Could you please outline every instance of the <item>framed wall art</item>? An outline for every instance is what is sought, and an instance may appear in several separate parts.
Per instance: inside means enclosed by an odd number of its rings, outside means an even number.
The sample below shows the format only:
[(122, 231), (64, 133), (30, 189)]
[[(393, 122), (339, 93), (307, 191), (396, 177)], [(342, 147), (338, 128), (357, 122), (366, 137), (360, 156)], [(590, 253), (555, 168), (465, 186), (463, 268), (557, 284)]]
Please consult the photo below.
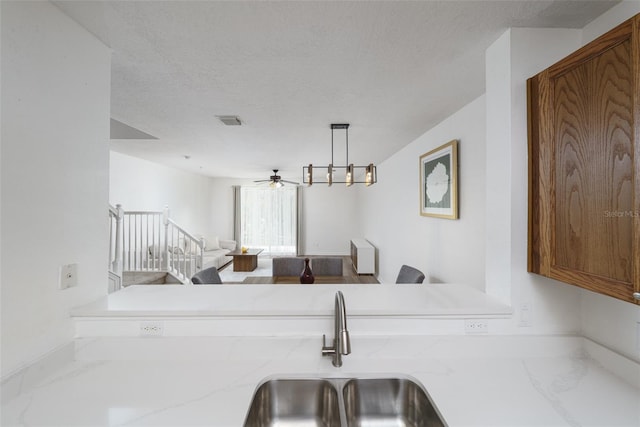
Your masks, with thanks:
[(420, 156), (420, 212), (421, 216), (427, 216), (451, 219), (458, 219), (458, 171), (457, 152), (458, 140), (453, 140)]

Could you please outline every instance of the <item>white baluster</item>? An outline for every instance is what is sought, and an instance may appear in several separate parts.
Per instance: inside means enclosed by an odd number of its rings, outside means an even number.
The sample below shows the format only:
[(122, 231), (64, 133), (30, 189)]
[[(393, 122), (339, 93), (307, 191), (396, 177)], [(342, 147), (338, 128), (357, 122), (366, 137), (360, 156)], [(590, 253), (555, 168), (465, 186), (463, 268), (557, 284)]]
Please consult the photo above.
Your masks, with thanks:
[(122, 235), (123, 231), (122, 227), (124, 214), (124, 211), (121, 204), (116, 204), (116, 213), (117, 211), (116, 220), (115, 243), (115, 258), (112, 263), (112, 271), (118, 276), (122, 277), (122, 268), (123, 246)]
[(164, 245), (163, 252), (164, 256), (163, 263), (163, 267), (165, 271), (169, 271), (169, 256), (168, 252), (169, 242), (169, 207), (165, 206), (163, 210), (164, 237)]

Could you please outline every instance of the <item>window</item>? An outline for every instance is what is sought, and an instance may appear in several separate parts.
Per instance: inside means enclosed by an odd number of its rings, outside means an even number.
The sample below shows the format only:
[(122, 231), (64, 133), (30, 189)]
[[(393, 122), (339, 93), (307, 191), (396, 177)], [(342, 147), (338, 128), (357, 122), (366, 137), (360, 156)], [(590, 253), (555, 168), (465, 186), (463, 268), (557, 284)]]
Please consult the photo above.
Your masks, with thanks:
[(240, 245), (252, 248), (260, 248), (264, 250), (264, 254), (279, 255), (295, 255), (297, 251), (298, 210), (297, 195), (297, 187), (287, 186), (276, 189), (267, 187), (240, 187)]

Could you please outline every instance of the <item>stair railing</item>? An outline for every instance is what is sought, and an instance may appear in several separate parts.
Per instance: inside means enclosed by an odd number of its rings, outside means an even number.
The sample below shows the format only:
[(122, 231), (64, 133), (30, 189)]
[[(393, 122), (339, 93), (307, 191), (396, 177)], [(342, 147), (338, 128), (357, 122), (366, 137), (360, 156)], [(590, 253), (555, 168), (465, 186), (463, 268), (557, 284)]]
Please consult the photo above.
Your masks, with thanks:
[(170, 272), (184, 283), (189, 282), (191, 277), (202, 268), (203, 263), (204, 239), (199, 239), (188, 232), (172, 220), (167, 215), (166, 220), (165, 238), (167, 255), (166, 259), (168, 263), (166, 271)]
[(169, 217), (169, 210), (167, 206), (163, 211), (124, 211), (119, 204), (115, 208), (110, 207), (111, 227), (110, 256), (110, 267), (115, 266), (119, 268), (120, 273), (125, 272), (163, 272), (170, 273), (183, 283), (190, 283), (190, 278), (203, 267), (204, 239), (199, 239), (188, 232)]

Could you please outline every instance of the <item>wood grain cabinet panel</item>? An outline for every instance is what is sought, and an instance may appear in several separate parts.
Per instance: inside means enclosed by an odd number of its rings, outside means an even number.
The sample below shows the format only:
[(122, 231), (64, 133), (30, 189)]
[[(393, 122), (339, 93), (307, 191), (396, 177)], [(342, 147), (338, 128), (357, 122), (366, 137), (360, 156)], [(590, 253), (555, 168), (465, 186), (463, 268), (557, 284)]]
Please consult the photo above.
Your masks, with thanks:
[(638, 303), (633, 294), (640, 291), (640, 96), (640, 35), (640, 15), (637, 15), (554, 65), (528, 80), (529, 122), (529, 271), (631, 302)]

